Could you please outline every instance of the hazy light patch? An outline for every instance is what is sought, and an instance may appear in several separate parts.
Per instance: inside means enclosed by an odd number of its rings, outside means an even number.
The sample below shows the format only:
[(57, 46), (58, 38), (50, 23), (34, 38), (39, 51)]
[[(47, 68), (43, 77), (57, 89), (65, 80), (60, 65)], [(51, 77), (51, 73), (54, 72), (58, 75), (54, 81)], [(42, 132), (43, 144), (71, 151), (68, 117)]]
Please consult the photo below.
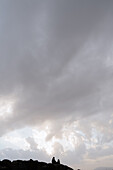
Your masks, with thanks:
[[(70, 135), (68, 136), (64, 136), (63, 141), (63, 143), (62, 143), (64, 147), (64, 150), (74, 150), (76, 148), (78, 141), (78, 139), (73, 132), (70, 131)], [(67, 137), (68, 137), (68, 138), (67, 139)]]
[(9, 99), (0, 99), (0, 117), (4, 118), (12, 114), (13, 112), (13, 107), (15, 102), (13, 101), (15, 100)]
[(24, 138), (21, 136), (19, 131), (15, 131), (10, 133), (9, 133), (1, 138), (2, 140), (3, 145), (0, 146), (3, 148), (5, 148), (3, 147), (8, 148), (23, 149), (24, 147), (24, 151), (25, 150), (29, 149), (29, 146), (25, 139), (25, 136)]
[[(17, 132), (19, 136), (23, 138), (28, 138), (26, 137), (32, 136), (33, 130), (34, 129), (30, 127), (27, 127), (20, 129), (16, 131), (15, 130), (15, 135)], [(14, 132), (13, 131), (13, 133), (14, 133)]]
[[(51, 138), (53, 139), (49, 141), (46, 141), (47, 134), (49, 134), (45, 131), (47, 130), (41, 130), (39, 132), (37, 128), (33, 128), (28, 127), (18, 130), (16, 130), (12, 132), (7, 134), (0, 138), (0, 149), (8, 148), (19, 149), (30, 150), (30, 148), (29, 144), (26, 140), (26, 138), (30, 137), (33, 138), (37, 145), (37, 149), (41, 150), (45, 150), (49, 156), (50, 155), (52, 154), (54, 149), (53, 150), (53, 146), (56, 140), (55, 138)], [(48, 128), (46, 128), (47, 129), (48, 131)]]
[(54, 143), (54, 139), (52, 139), (52, 140), (47, 142), (46, 139), (48, 133), (46, 131), (42, 130), (43, 131), (38, 131), (37, 129), (33, 129), (33, 137), (35, 141), (37, 144), (37, 148), (40, 149), (44, 149), (47, 153), (47, 154), (51, 155), (53, 151), (53, 147), (52, 146)]
[(13, 132), (8, 133), (2, 137), (0, 139), (0, 149), (9, 148), (19, 149), (23, 149), (25, 150), (29, 149), (29, 144), (27, 143), (25, 139), (30, 136), (32, 136), (32, 128), (30, 128), (26, 127), (26, 128), (21, 129), (13, 131)]
[(97, 145), (101, 145), (102, 144), (102, 140), (103, 134), (99, 131), (96, 130), (96, 128), (93, 128), (92, 131), (91, 144), (92, 147), (95, 147)]
[(12, 136), (6, 136), (4, 139), (4, 141), (8, 144), (6, 145), (10, 145), (6, 147), (8, 147), (12, 146), (13, 148), (18, 149), (16, 148), (25, 150), (29, 149), (29, 145), (27, 143), (24, 138), (22, 138), (15, 136), (16, 137)]
[(56, 138), (54, 135), (50, 140), (46, 140), (47, 136), (48, 134), (49, 136), (49, 127), (47, 127), (43, 130), (40, 130), (40, 131), (37, 129), (33, 129), (33, 137), (35, 141), (37, 144), (37, 148), (40, 149), (44, 149), (47, 153), (47, 154), (51, 155), (56, 152), (57, 152), (54, 147), (55, 147), (55, 144), (58, 143), (62, 146), (64, 151), (72, 150), (73, 151), (77, 146), (79, 142), (79, 140), (75, 134), (74, 131), (73, 133), (71, 128), (67, 130), (69, 131), (68, 132), (66, 131), (61, 132), (63, 133), (61, 138)]

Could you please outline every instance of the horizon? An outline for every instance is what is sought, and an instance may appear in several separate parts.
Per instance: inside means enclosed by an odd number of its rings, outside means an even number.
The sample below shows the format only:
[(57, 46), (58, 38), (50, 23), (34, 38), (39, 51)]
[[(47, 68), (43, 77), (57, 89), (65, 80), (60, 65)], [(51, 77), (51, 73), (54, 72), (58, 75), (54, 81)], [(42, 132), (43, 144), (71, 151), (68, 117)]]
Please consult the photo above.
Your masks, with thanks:
[(93, 170), (99, 167), (113, 167), (113, 79), (113, 0), (69, 0), (25, 0), (21, 1), (17, 0), (0, 0), (0, 160), (7, 159), (11, 160), (18, 159), (37, 159), (49, 162), (53, 156), (61, 160), (61, 163), (66, 164), (75, 169), (87, 170), (88, 169)]

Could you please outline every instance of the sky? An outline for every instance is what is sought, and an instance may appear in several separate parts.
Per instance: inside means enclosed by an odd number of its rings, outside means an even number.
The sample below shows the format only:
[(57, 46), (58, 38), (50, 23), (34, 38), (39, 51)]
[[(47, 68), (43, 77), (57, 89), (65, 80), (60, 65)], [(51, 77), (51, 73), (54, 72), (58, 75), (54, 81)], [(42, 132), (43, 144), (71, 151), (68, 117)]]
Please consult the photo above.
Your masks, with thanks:
[(41, 161), (50, 162), (53, 156), (60, 159), (62, 163), (70, 166), (75, 169), (92, 170), (99, 167), (113, 167), (113, 77), (113, 0), (0, 0), (0, 160), (7, 159), (13, 160), (18, 159), (32, 159)]

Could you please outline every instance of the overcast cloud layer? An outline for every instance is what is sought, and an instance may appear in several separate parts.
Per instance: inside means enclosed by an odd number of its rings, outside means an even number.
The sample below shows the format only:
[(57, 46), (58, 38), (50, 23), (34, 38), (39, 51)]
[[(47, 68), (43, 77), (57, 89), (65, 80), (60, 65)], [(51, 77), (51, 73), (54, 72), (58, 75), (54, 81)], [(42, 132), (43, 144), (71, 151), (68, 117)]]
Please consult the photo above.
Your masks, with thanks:
[[(63, 162), (68, 164), (76, 168), (79, 166), (82, 168), (94, 168), (98, 166), (113, 166), (112, 162), (113, 154), (113, 91), (113, 0), (68, 0), (25, 0), (21, 1), (17, 0), (0, 0), (0, 138), (0, 147), (1, 151), (0, 158), (3, 159), (7, 157), (11, 159), (26, 159), (31, 157), (35, 159), (37, 158), (49, 161), (52, 155), (54, 155), (61, 158)], [(41, 132), (40, 139), (36, 136), (40, 134), (32, 134)], [(43, 147), (40, 143), (41, 139), (43, 142)], [(6, 141), (10, 138), (10, 144)], [(21, 140), (21, 146), (18, 144)], [(26, 148), (23, 148), (23, 143)], [(31, 132), (28, 132), (30, 128)], [(15, 144), (13, 141), (15, 138)]]

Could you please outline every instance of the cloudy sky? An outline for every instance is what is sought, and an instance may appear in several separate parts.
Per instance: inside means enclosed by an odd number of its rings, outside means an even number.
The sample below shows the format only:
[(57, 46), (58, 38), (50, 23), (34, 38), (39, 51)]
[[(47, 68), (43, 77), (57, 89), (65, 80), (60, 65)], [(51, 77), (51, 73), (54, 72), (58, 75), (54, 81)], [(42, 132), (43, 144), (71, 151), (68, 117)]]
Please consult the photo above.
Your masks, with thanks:
[(0, 0), (0, 159), (37, 159), (40, 161), (45, 161), (50, 162), (52, 156), (56, 156), (57, 159), (60, 158), (61, 162), (74, 168), (89, 169), (93, 170), (94, 168), (102, 166), (107, 167), (113, 167), (113, 77), (113, 0), (21, 0)]

